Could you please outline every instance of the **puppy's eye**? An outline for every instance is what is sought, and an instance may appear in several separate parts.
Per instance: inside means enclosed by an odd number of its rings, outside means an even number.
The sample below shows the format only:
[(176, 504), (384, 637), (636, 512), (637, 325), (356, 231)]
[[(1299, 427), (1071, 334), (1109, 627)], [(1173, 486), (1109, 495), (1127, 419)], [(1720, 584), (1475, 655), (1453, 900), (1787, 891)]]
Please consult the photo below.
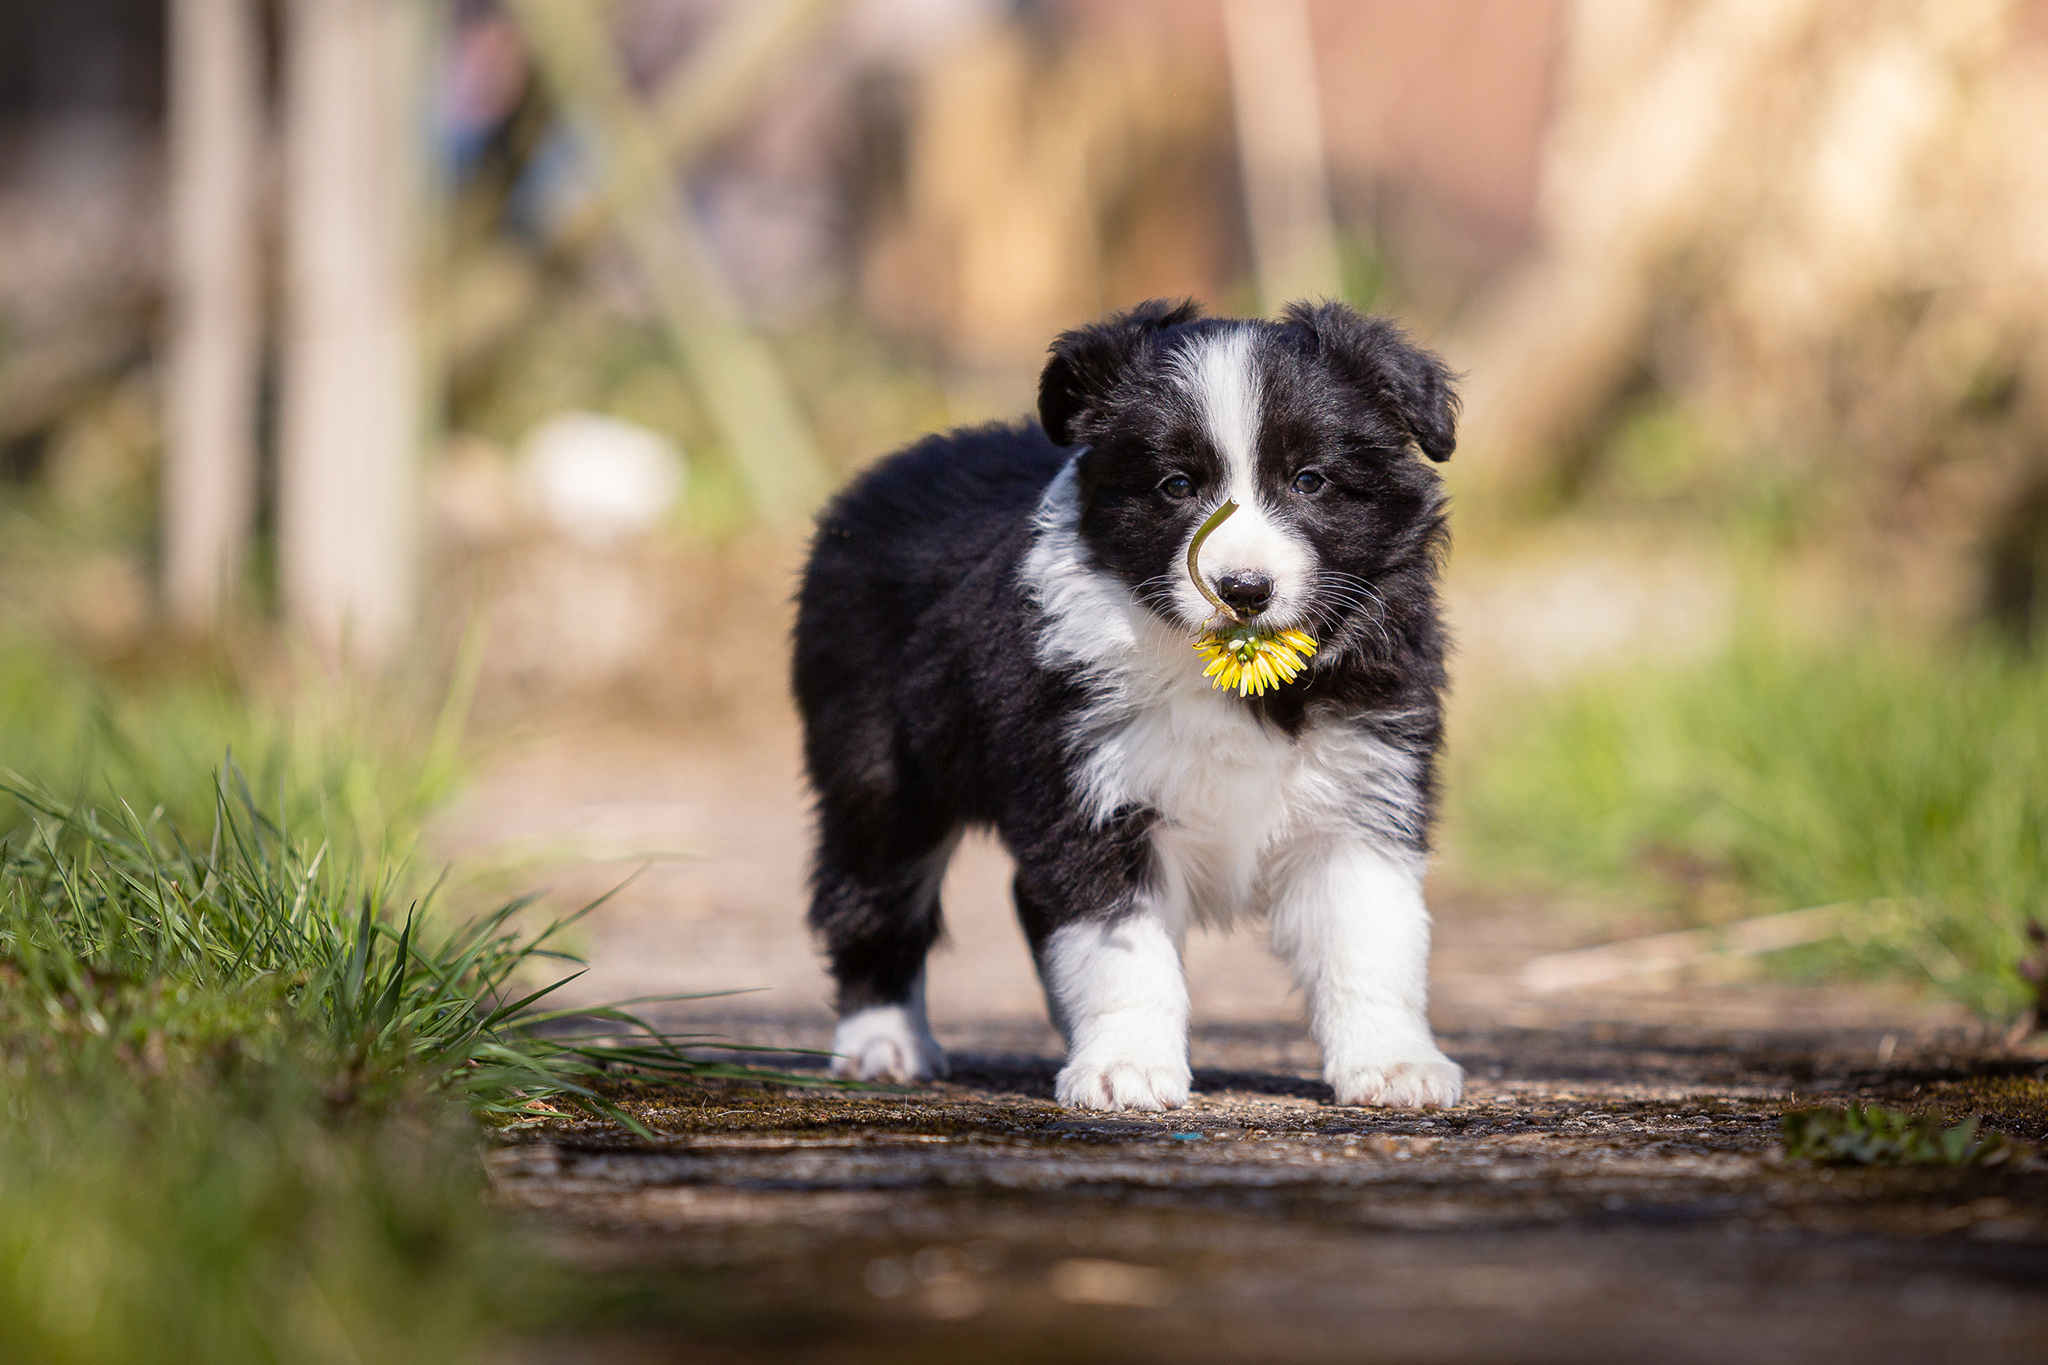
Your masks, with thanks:
[(1297, 474), (1292, 482), (1292, 488), (1305, 495), (1312, 495), (1320, 491), (1328, 481), (1318, 473), (1312, 470), (1304, 470)]
[(1194, 495), (1194, 486), (1190, 478), (1180, 473), (1166, 478), (1158, 487), (1169, 498), (1176, 500), (1184, 500)]

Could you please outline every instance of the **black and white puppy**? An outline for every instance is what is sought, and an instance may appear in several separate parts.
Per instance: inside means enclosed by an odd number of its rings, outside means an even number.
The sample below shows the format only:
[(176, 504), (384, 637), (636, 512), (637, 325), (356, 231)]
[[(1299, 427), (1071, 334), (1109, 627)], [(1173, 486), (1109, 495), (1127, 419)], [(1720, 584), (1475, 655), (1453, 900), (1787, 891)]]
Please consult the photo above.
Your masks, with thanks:
[[(1290, 307), (1280, 322), (1202, 319), (1194, 305), (1158, 301), (1059, 337), (1040, 382), (1040, 426), (992, 426), (931, 437), (877, 464), (823, 514), (800, 596), (793, 668), (819, 822), (811, 916), (839, 987), (835, 1071), (857, 1077), (913, 1081), (945, 1070), (923, 1006), (925, 957), (941, 930), (940, 879), (964, 827), (992, 826), (1016, 860), (1014, 900), (1068, 1057), (1056, 1083), (1061, 1104), (1106, 1109), (1176, 1108), (1189, 1098), (1188, 1001), (1180, 952), (1188, 928), (1265, 915), (1274, 947), (1295, 969), (1338, 1104), (1443, 1106), (1459, 1100), (1463, 1073), (1435, 1045), (1425, 1013), (1429, 922), (1422, 892), (1446, 672), (1435, 585), (1446, 538), (1446, 498), (1430, 466), (1453, 452), (1457, 401), (1446, 366), (1389, 323), (1335, 304)], [(1191, 536), (1226, 498), (1240, 507), (1202, 546), (1200, 568), (1243, 619), (1309, 633), (1320, 645), (1299, 679), (1257, 698), (1213, 688), (1190, 644), (1213, 611), (1184, 571)]]

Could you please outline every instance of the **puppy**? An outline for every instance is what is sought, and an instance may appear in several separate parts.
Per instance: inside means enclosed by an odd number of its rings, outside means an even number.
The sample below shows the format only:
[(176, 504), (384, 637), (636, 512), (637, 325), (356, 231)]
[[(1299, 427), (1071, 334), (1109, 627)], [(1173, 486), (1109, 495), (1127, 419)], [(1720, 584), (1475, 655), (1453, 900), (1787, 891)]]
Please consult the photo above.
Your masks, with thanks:
[[(1452, 454), (1458, 402), (1446, 366), (1388, 322), (1333, 304), (1291, 306), (1279, 322), (1203, 319), (1194, 304), (1155, 301), (1057, 338), (1039, 388), (1039, 425), (991, 426), (930, 437), (876, 464), (823, 513), (800, 594), (793, 667), (819, 821), (810, 916), (837, 983), (836, 1073), (905, 1082), (945, 1072), (924, 1008), (925, 957), (941, 931), (940, 881), (963, 828), (991, 826), (1015, 858), (1014, 901), (1067, 1054), (1056, 1097), (1069, 1107), (1154, 1110), (1182, 1106), (1191, 1092), (1182, 943), (1189, 927), (1267, 916), (1272, 945), (1296, 973), (1339, 1105), (1446, 1106), (1459, 1100), (1463, 1073), (1435, 1046), (1425, 1013), (1429, 920), (1422, 893), (1446, 672), (1435, 585), (1446, 540), (1446, 499), (1432, 467)], [(1239, 507), (1200, 546), (1199, 568), (1234, 617), (1255, 627), (1301, 629), (1318, 644), (1298, 678), (1256, 697), (1214, 687), (1191, 643), (1219, 614), (1186, 571), (1192, 537), (1227, 499)]]

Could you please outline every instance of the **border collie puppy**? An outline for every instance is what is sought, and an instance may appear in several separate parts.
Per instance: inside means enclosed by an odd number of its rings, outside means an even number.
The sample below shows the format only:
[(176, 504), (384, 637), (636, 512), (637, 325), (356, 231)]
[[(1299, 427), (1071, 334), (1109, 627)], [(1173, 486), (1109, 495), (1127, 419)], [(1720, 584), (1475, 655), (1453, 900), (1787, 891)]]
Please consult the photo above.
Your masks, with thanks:
[[(1279, 322), (1203, 319), (1194, 304), (1154, 301), (1058, 337), (1040, 382), (1039, 425), (992, 426), (931, 437), (876, 464), (823, 513), (800, 595), (793, 668), (819, 822), (810, 922), (825, 946), (838, 989), (837, 1074), (909, 1082), (945, 1071), (923, 1004), (926, 955), (941, 931), (940, 880), (964, 827), (992, 826), (1015, 859), (1014, 900), (1068, 1056), (1056, 1082), (1061, 1104), (1098, 1109), (1178, 1108), (1191, 1092), (1182, 943), (1189, 927), (1266, 916), (1273, 946), (1296, 973), (1339, 1105), (1446, 1106), (1459, 1100), (1463, 1073), (1435, 1045), (1425, 1012), (1430, 922), (1422, 893), (1446, 672), (1435, 586), (1446, 537), (1446, 500), (1431, 462), (1451, 455), (1458, 402), (1446, 367), (1390, 323), (1335, 304), (1291, 306)], [(1239, 507), (1200, 547), (1199, 568), (1241, 623), (1309, 633), (1318, 647), (1296, 679), (1254, 698), (1214, 687), (1191, 644), (1216, 614), (1185, 568), (1193, 535), (1228, 498)]]

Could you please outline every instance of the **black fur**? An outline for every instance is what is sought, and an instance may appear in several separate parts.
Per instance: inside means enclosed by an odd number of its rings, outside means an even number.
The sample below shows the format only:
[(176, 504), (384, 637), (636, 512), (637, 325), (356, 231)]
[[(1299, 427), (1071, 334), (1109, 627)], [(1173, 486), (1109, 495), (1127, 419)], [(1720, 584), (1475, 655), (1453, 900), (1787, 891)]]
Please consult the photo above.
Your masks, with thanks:
[[(1017, 861), (1017, 909), (1034, 947), (1061, 924), (1124, 906), (1149, 875), (1152, 811), (1123, 809), (1104, 825), (1085, 819), (1076, 796), (1071, 721), (1090, 698), (1082, 677), (1042, 666), (1036, 653), (1044, 615), (1020, 578), (1041, 497), (1075, 451), (1082, 504), (1080, 535), (1093, 561), (1158, 610), (1209, 488), (1224, 472), (1169, 364), (1178, 347), (1221, 329), (1251, 327), (1265, 404), (1256, 468), (1262, 498), (1281, 508), (1324, 565), (1363, 587), (1317, 591), (1314, 630), (1325, 649), (1297, 682), (1244, 704), (1290, 735), (1309, 722), (1360, 725), (1421, 762), (1420, 809), (1429, 811), (1445, 678), (1435, 584), (1446, 533), (1444, 498), (1436, 474), (1415, 455), (1443, 461), (1454, 447), (1457, 404), (1448, 370), (1389, 323), (1334, 304), (1291, 307), (1278, 323), (1201, 320), (1193, 304), (1156, 301), (1059, 337), (1041, 379), (1040, 425), (992, 426), (931, 437), (876, 464), (823, 513), (799, 597), (793, 672), (819, 820), (810, 920), (830, 956), (842, 1012), (904, 1000), (941, 928), (934, 880), (955, 832), (968, 824), (995, 828)], [(1175, 473), (1192, 479), (1198, 495), (1174, 501), (1161, 487)], [(1290, 484), (1309, 468), (1327, 482), (1310, 496)], [(1408, 843), (1421, 847), (1425, 825), (1412, 821)]]

